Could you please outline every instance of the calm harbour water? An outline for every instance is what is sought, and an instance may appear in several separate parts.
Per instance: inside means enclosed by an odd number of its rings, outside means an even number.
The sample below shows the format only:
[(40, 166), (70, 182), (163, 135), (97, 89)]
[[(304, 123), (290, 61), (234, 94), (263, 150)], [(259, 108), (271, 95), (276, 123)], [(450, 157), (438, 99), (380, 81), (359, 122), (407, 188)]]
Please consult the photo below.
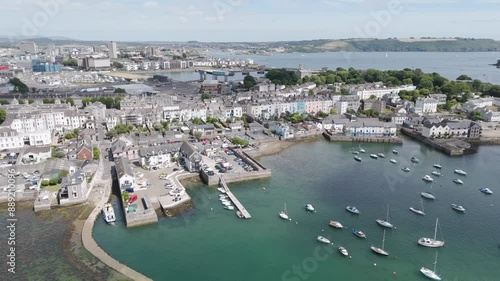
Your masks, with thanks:
[[(485, 82), (500, 84), (500, 69), (490, 65), (497, 62), (500, 57), (500, 53), (496, 52), (482, 52), (478, 53), (466, 52), (453, 52), (449, 53), (435, 52), (338, 52), (316, 53), (305, 54), (299, 53), (293, 53), (279, 54), (267, 56), (257, 55), (235, 55), (225, 52), (216, 52), (209, 54), (214, 57), (241, 59), (253, 58), (255, 63), (265, 65), (268, 67), (287, 67), (298, 68), (300, 63), (307, 69), (320, 69), (325, 66), (332, 70), (341, 67), (346, 68), (353, 67), (357, 69), (366, 69), (371, 68), (385, 70), (401, 70), (405, 68), (419, 68), (426, 72), (436, 72), (449, 79), (456, 79), (459, 75), (464, 74), (471, 76), (474, 79), (479, 79)], [(173, 72), (166, 75), (176, 80), (185, 81), (199, 79), (199, 74), (194, 72)], [(230, 79), (242, 79), (241, 75), (238, 74)], [(264, 76), (260, 74), (252, 73), (255, 77)]]
[[(111, 226), (98, 219), (93, 237), (111, 256), (156, 280), (176, 279), (181, 280), (325, 280), (333, 278), (337, 280), (426, 280), (419, 271), (421, 266), (432, 268), (435, 250), (418, 246), (418, 237), (433, 237), (436, 217), (441, 221), (438, 236), (446, 241), (445, 247), (439, 250), (438, 269), (444, 280), (497, 281), (500, 273), (497, 265), (500, 257), (499, 188), (495, 174), (500, 163), (500, 147), (481, 147), (477, 154), (456, 158), (448, 157), (408, 139), (402, 146), (375, 144), (361, 144), (368, 153), (384, 152), (388, 158), (374, 160), (363, 154), (364, 161), (360, 163), (353, 160), (351, 143), (331, 143), (320, 141), (298, 144), (279, 154), (262, 158), (262, 162), (273, 170), (272, 179), (230, 185), (231, 189), (253, 216), (251, 220), (238, 220), (233, 212), (224, 210), (217, 199), (218, 193), (214, 188), (194, 183), (188, 191), (193, 198), (195, 209), (175, 219), (161, 218), (158, 224), (127, 230), (122, 222)], [(389, 257), (377, 256), (368, 249), (373, 244), (381, 246), (383, 229), (375, 223), (376, 218), (385, 218), (387, 204), (390, 204), (390, 219), (398, 229), (387, 231), (385, 249), (390, 253)], [(421, 217), (409, 211), (409, 206), (420, 207), (420, 193), (432, 190), (438, 201), (423, 201), (427, 216)], [(435, 177), (436, 181), (432, 186), (421, 179), (423, 175), (432, 173), (432, 163), (440, 163), (444, 168), (442, 177)], [(340, 220), (348, 229), (336, 230), (327, 226), (330, 219)], [(277, 216), (285, 201), (291, 221), (283, 221)], [(362, 213), (359, 217), (345, 212), (346, 205), (356, 205)], [(318, 234), (328, 238), (336, 245), (324, 246), (315, 241)], [(467, 210), (467, 214), (459, 214), (450, 208), (451, 203), (462, 204)], [(352, 228), (362, 229), (368, 236), (364, 241), (352, 235)], [(353, 259), (342, 257), (337, 250), (340, 244), (347, 248)], [(489, 187), (496, 193), (488, 197), (478, 191), (478, 187)], [(311, 214), (303, 210), (306, 203), (312, 203), (318, 212)], [(462, 169), (468, 172), (466, 177), (455, 175), (453, 169)], [(466, 183), (461, 186), (454, 184), (452, 180), (460, 176)], [(411, 156), (419, 157), (420, 164), (408, 163)], [(412, 167), (409, 174), (401, 171), (401, 165)], [(396, 158), (400, 164), (389, 163), (390, 158)], [(398, 149), (399, 155), (392, 155), (391, 149)]]

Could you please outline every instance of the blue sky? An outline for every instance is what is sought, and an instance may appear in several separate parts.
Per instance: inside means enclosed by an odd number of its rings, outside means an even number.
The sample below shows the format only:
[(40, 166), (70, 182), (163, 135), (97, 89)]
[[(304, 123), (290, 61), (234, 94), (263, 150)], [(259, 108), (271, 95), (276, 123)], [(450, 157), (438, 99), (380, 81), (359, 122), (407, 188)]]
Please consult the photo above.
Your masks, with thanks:
[[(154, 0), (10, 0), (0, 5), (3, 20), (0, 29), (0, 35), (15, 36), (60, 36), (85, 40), (148, 41), (264, 41), (297, 40), (327, 38), (332, 39), (360, 37), (374, 37), (378, 38), (397, 37), (402, 38), (427, 36), (448, 37), (452, 36), (500, 39), (500, 0), (315, 0)], [(43, 8), (44, 4), (49, 3), (48, 8)]]

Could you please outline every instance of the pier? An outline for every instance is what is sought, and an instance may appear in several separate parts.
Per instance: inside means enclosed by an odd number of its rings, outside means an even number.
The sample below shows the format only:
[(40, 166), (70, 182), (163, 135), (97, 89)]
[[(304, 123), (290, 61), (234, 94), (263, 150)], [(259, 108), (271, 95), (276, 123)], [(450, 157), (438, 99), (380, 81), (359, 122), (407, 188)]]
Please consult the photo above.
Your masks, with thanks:
[(248, 219), (252, 218), (250, 214), (245, 208), (239, 201), (236, 197), (230, 190), (223, 178), (224, 177), (220, 177), (220, 184), (224, 189), (225, 190), (227, 195), (231, 200), (235, 206), (241, 214), (243, 218)]

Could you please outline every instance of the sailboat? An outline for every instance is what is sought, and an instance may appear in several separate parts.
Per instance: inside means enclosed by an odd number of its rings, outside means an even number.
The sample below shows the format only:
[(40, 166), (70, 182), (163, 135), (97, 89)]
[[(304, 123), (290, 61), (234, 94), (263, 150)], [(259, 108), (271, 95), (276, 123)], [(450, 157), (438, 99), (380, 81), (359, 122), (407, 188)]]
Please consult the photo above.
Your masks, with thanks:
[(380, 255), (387, 256), (390, 254), (388, 252), (384, 250), (385, 242), (385, 234), (386, 232), (384, 228), (382, 244), (382, 248), (375, 247), (374, 245), (371, 246), (371, 250)]
[(393, 226), (389, 221), (389, 205), (388, 203), (387, 211), (386, 220), (381, 219), (377, 219), (376, 222), (380, 225), (387, 228), (393, 228)]
[(436, 251), (435, 259), (434, 264), (434, 270), (433, 270), (423, 267), (420, 269), (421, 273), (425, 275), (428, 278), (434, 280), (441, 280), (441, 278), (436, 272), (437, 260), (438, 252)]
[[(436, 200), (435, 196), (430, 192), (423, 192), (422, 191), (421, 196), (424, 198), (432, 200)], [(432, 184), (431, 186), (431, 191), (432, 189)]]
[(284, 210), (282, 210), (279, 214), (280, 217), (285, 220), (289, 220), (289, 217), (287, 213), (286, 203), (284, 203)]
[(420, 201), (421, 203), (421, 208), (423, 209), (419, 209), (411, 207), (410, 208), (411, 211), (419, 215), (425, 216), (425, 214), (422, 200)]
[(421, 238), (418, 240), (418, 244), (419, 244), (426, 247), (436, 248), (444, 246), (444, 243), (446, 242), (442, 241), (436, 240), (437, 231), (438, 227), (438, 218), (436, 218), (436, 224), (435, 229), (434, 238)]

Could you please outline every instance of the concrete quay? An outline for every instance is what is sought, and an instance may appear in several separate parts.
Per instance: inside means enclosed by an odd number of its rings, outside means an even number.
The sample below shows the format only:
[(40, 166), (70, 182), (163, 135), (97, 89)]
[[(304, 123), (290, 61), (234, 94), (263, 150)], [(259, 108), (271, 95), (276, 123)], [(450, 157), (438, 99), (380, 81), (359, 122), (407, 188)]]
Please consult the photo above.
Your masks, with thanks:
[(326, 130), (323, 134), (323, 135), (326, 139), (330, 141), (343, 142), (357, 142), (378, 143), (385, 143), (402, 144), (404, 140), (400, 137), (367, 137), (349, 136), (333, 134), (331, 134), (327, 131)]

